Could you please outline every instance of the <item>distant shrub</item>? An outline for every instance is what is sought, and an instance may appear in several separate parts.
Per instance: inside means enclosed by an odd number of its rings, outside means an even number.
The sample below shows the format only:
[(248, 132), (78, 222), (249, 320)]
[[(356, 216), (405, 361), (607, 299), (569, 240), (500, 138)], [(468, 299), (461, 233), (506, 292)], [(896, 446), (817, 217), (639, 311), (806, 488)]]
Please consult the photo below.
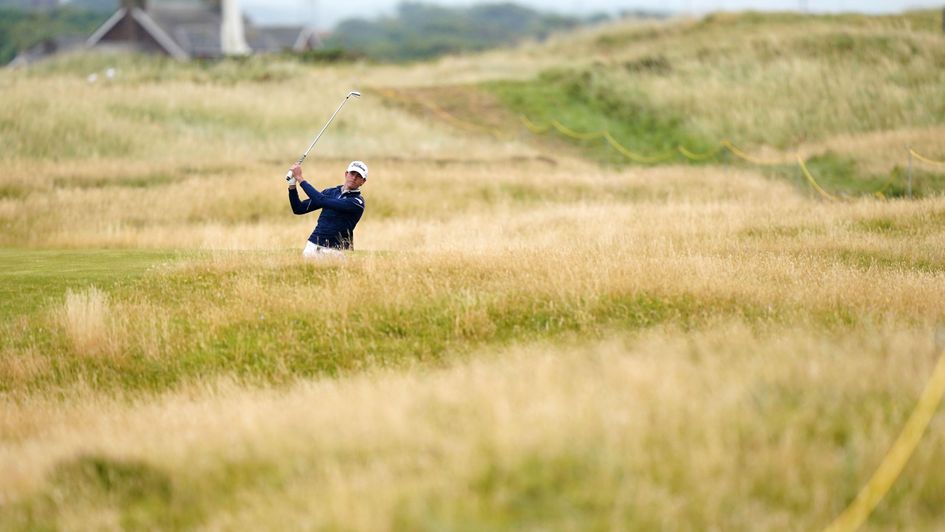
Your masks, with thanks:
[(20, 52), (48, 39), (65, 35), (89, 35), (108, 18), (110, 12), (66, 7), (53, 9), (47, 12), (36, 12), (0, 7), (0, 65), (4, 65), (10, 61)]
[(365, 59), (365, 54), (353, 50), (349, 50), (339, 47), (330, 47), (325, 48), (288, 53), (286, 56), (292, 58), (304, 63), (337, 63), (350, 62)]

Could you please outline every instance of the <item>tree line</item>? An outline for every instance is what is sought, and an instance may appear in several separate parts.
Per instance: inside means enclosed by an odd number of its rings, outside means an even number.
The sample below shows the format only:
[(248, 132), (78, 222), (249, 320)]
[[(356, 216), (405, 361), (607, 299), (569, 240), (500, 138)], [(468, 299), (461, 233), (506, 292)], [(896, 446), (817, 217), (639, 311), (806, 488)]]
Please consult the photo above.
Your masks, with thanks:
[(113, 10), (87, 7), (80, 2), (73, 2), (64, 6), (41, 10), (31, 9), (22, 5), (28, 2), (7, 1), (0, 2), (0, 66), (7, 64), (20, 52), (46, 40), (68, 36), (88, 36), (112, 14)]
[(397, 61), (425, 59), (447, 54), (478, 51), (510, 44), (526, 39), (542, 39), (554, 32), (570, 29), (593, 20), (545, 13), (511, 3), (501, 3), (474, 5), (467, 7), (446, 7), (417, 2), (400, 3), (394, 15), (375, 19), (357, 18), (348, 19), (339, 23), (326, 43), (327, 47), (344, 49), (381, 61)]

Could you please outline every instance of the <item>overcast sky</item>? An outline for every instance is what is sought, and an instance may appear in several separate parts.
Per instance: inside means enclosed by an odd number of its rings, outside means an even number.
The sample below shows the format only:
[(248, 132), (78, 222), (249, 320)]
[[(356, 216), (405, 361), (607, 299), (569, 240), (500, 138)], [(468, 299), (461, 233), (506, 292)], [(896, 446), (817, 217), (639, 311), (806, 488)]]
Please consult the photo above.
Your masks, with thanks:
[[(635, 9), (668, 10), (678, 12), (703, 13), (718, 10), (740, 10), (747, 9), (770, 10), (793, 10), (804, 9), (814, 12), (854, 11), (872, 13), (886, 13), (921, 7), (943, 7), (945, 0), (543, 0), (514, 0), (519, 4), (531, 6), (537, 9), (568, 14), (586, 15), (598, 12), (615, 13), (622, 10)], [(276, 23), (298, 23), (316, 20), (318, 28), (329, 29), (342, 19), (353, 17), (373, 18), (392, 13), (400, 0), (346, 0), (342, 2), (326, 0), (240, 0), (242, 7), (254, 21), (265, 24)], [(493, 3), (506, 0), (479, 1), (461, 0), (424, 0), (430, 3), (455, 6), (466, 6), (477, 3)]]

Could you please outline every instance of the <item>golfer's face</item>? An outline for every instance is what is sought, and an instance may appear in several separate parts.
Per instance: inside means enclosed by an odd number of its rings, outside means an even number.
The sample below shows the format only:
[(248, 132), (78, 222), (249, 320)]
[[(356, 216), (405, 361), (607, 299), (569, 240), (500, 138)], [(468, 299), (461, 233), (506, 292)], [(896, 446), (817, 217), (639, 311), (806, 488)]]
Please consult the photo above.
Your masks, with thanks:
[(348, 188), (351, 189), (360, 187), (365, 181), (360, 173), (352, 171), (346, 171), (345, 178), (345, 183)]

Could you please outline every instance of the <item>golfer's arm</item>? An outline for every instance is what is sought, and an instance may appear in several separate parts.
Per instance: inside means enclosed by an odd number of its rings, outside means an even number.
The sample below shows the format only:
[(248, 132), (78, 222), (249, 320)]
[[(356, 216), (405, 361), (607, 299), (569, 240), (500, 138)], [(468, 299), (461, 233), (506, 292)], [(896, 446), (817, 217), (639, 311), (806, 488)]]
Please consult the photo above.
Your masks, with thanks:
[(297, 215), (305, 214), (317, 209), (319, 207), (312, 205), (312, 199), (301, 201), (296, 188), (289, 189), (289, 200), (293, 213)]
[(363, 206), (349, 200), (330, 198), (318, 191), (306, 181), (298, 183), (309, 197), (312, 205), (316, 208), (329, 208), (346, 212), (359, 212), (363, 210)]
[(310, 200), (315, 200), (317, 203), (317, 198), (321, 198), (322, 194), (309, 183), (306, 181), (300, 181), (298, 184), (308, 196), (309, 196)]
[(324, 208), (331, 208), (339, 211), (355, 213), (363, 211), (363, 206), (358, 204), (351, 200), (341, 199), (324, 198), (318, 202), (318, 206)]

